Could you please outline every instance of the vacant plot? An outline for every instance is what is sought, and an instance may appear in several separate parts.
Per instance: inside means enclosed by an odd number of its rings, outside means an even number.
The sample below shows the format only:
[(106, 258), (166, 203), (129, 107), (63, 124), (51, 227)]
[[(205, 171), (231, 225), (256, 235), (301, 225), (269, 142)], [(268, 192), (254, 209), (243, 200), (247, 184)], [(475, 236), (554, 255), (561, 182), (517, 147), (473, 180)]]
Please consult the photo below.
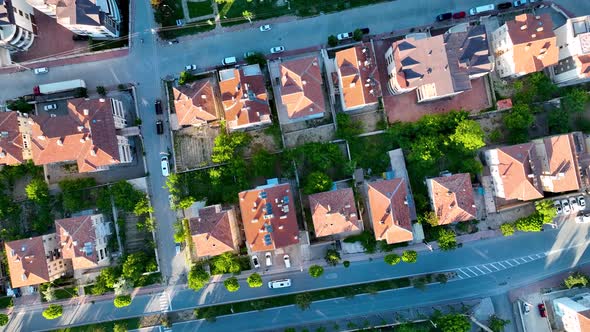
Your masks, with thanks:
[(213, 14), (213, 9), (212, 5), (210, 1), (206, 1), (194, 2), (189, 1), (188, 0), (187, 5), (189, 12), (189, 17), (194, 18)]
[(203, 126), (199, 127), (190, 127), (174, 132), (174, 146), (176, 154), (177, 170), (182, 171), (192, 169), (199, 167), (207, 166), (211, 161), (211, 155), (215, 137), (219, 134), (219, 128), (211, 128), (207, 126)]
[(229, 0), (224, 3), (218, 5), (220, 18), (221, 17), (223, 26), (228, 26), (245, 23), (249, 21), (243, 15), (245, 11), (252, 13), (252, 20), (258, 20), (281, 16), (288, 14), (291, 12), (284, 1), (281, 1), (282, 5), (278, 5), (279, 1), (260, 1), (256, 0), (252, 1), (244, 0)]

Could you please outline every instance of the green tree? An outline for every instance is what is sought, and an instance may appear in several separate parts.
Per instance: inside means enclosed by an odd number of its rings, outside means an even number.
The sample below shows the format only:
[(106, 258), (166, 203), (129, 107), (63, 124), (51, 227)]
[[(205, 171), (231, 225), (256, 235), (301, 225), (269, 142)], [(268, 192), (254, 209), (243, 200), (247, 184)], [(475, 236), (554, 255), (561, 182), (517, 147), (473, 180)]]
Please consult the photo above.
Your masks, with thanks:
[(388, 264), (393, 266), (394, 265), (398, 264), (401, 260), (401, 258), (399, 255), (392, 253), (393, 254), (389, 254), (384, 257), (384, 261)]
[(150, 205), (149, 198), (147, 195), (139, 199), (139, 200), (135, 205), (133, 209), (133, 213), (137, 216), (141, 216), (145, 214), (149, 214), (154, 212), (153, 207)]
[(105, 283), (105, 285), (109, 288), (114, 288), (114, 285), (117, 280), (119, 276), (119, 271), (114, 267), (108, 267), (101, 270), (99, 277), (104, 279)]
[(126, 321), (121, 321), (116, 323), (115, 323), (113, 327), (113, 332), (128, 332), (127, 325)]
[(302, 293), (296, 294), (295, 299), (295, 305), (301, 309), (301, 310), (305, 310), (309, 308), (312, 302), (312, 296), (309, 292), (306, 292)]
[(490, 329), (494, 332), (503, 332), (506, 325), (510, 324), (510, 320), (506, 320), (502, 319), (495, 315), (491, 315), (488, 324)]
[(358, 138), (356, 137), (362, 133), (362, 123), (359, 121), (353, 121), (348, 113), (340, 112), (336, 114), (336, 121), (337, 127), (336, 136), (349, 141)]
[(340, 254), (337, 250), (333, 249), (328, 249), (326, 253), (325, 258), (327, 264), (333, 266), (335, 266), (340, 262), (341, 258)]
[(418, 136), (410, 146), (410, 152), (408, 156), (409, 160), (420, 163), (426, 167), (430, 167), (435, 164), (438, 159), (441, 158), (442, 154), (440, 147), (440, 140), (438, 137), (430, 136)]
[(244, 132), (234, 132), (229, 134), (223, 133), (217, 136), (214, 141), (214, 146), (212, 150), (212, 154), (211, 158), (214, 163), (225, 163), (239, 156), (242, 149), (249, 144), (252, 139), (250, 135)]
[(444, 228), (440, 228), (437, 233), (437, 238), (438, 244), (440, 249), (444, 251), (456, 249), (457, 245), (455, 233), (451, 230), (446, 229)]
[(9, 319), (8, 315), (7, 315), (3, 313), (1, 313), (0, 316), (0, 326), (4, 326), (8, 324)]
[(353, 32), (353, 40), (357, 41), (361, 41), (363, 36), (363, 33), (361, 29), (355, 29)]
[(217, 272), (221, 273), (240, 273), (241, 269), (237, 255), (230, 252), (226, 252), (222, 254), (214, 257), (211, 262)]
[(47, 288), (42, 292), (42, 294), (44, 298), (47, 302), (51, 302), (56, 300), (57, 299), (55, 291), (55, 289), (50, 283)]
[(338, 40), (336, 36), (334, 35), (330, 35), (328, 38), (328, 43), (329, 47), (334, 47), (338, 45)]
[(115, 205), (120, 208), (128, 212), (133, 212), (137, 204), (144, 198), (145, 198), (145, 194), (140, 191), (135, 189), (130, 183), (124, 180), (121, 180), (111, 185), (109, 189), (113, 197)]
[(570, 131), (569, 120), (569, 113), (563, 108), (554, 108), (549, 112), (547, 120), (550, 134), (561, 134), (566, 133)]
[(428, 224), (434, 227), (438, 226), (439, 224), (439, 219), (437, 215), (432, 211), (428, 211), (418, 216), (418, 222), (422, 224)]
[(459, 314), (446, 314), (448, 315), (443, 315), (435, 319), (435, 324), (436, 323), (441, 332), (468, 332), (471, 328), (471, 324), (469, 320), (466, 316)]
[(506, 114), (503, 119), (504, 123), (506, 127), (510, 132), (510, 140), (514, 143), (519, 143), (528, 140), (528, 128), (534, 123), (534, 118), (530, 110), (528, 105), (522, 104), (514, 105), (510, 113)]
[(515, 230), (515, 228), (513, 224), (508, 222), (501, 225), (500, 228), (501, 231), (504, 236), (510, 236), (514, 234)]
[(229, 292), (235, 292), (239, 290), (240, 286), (238, 281), (236, 277), (230, 277), (224, 281), (224, 285)]
[(457, 145), (466, 150), (470, 151), (474, 151), (480, 148), (485, 146), (484, 138), (485, 136), (484, 132), (478, 122), (471, 120), (466, 119), (460, 122), (455, 129), (454, 134), (450, 136), (450, 140)]
[(258, 52), (254, 52), (254, 53), (248, 55), (245, 59), (247, 63), (251, 65), (253, 64), (257, 64), (261, 67), (265, 67), (267, 63), (266, 57), (262, 53)]
[(567, 93), (561, 100), (562, 107), (566, 112), (573, 113), (580, 115), (585, 111), (587, 105), (590, 100), (590, 98), (587, 92), (578, 88), (574, 88)]
[(79, 211), (90, 207), (90, 202), (87, 198), (85, 194), (85, 189), (92, 187), (96, 185), (95, 179), (91, 178), (84, 178), (80, 179), (64, 180), (59, 182), (59, 186), (62, 192), (62, 201), (64, 209), (71, 212)]
[(21, 97), (21, 98), (11, 101), (7, 103), (7, 108), (10, 110), (15, 111), (19, 111), (23, 113), (28, 113), (33, 111), (34, 109), (34, 105), (27, 102)]
[(428, 281), (425, 277), (423, 277), (413, 278), (412, 283), (413, 287), (417, 289), (424, 290), (426, 289)]
[(552, 200), (545, 199), (547, 200), (543, 200), (537, 201), (535, 203), (535, 209), (541, 218), (541, 219), (544, 224), (551, 223), (557, 214), (557, 211)]
[(410, 263), (414, 263), (417, 261), (418, 253), (415, 251), (411, 250), (408, 250), (404, 251), (401, 258), (403, 262)]
[(448, 280), (448, 278), (446, 274), (444, 273), (440, 273), (442, 274), (437, 274), (435, 278), (436, 281), (442, 284), (445, 284)]
[(543, 223), (543, 219), (537, 212), (529, 216), (517, 219), (514, 224), (516, 229), (520, 231), (529, 232), (537, 232), (541, 231)]
[(208, 283), (210, 279), (210, 275), (206, 272), (202, 266), (198, 265), (194, 265), (191, 269), (188, 275), (188, 287), (196, 291), (197, 291), (204, 287)]
[(129, 306), (131, 304), (132, 300), (130, 295), (119, 295), (114, 298), (114, 305), (116, 308), (120, 308)]
[(579, 272), (575, 272), (567, 277), (564, 281), (564, 285), (569, 289), (570, 289), (577, 286), (586, 287), (590, 281), (588, 277), (588, 276), (585, 275)]
[(42, 313), (43, 317), (47, 319), (48, 320), (52, 320), (61, 317), (63, 313), (63, 307), (60, 305), (54, 304), (50, 304)]
[(174, 231), (175, 229), (174, 236), (174, 241), (177, 243), (181, 243), (185, 241), (187, 234), (187, 230), (185, 229), (183, 220), (177, 220), (174, 225)]
[(327, 191), (331, 189), (333, 185), (333, 183), (329, 176), (324, 173), (320, 172), (313, 172), (306, 178), (304, 187), (303, 192), (308, 195), (321, 192)]
[(180, 200), (176, 205), (177, 208), (182, 209), (187, 209), (191, 207), (196, 201), (192, 196), (188, 196), (181, 199)]
[(134, 283), (138, 280), (145, 271), (145, 264), (147, 261), (147, 255), (143, 252), (137, 252), (139, 253), (134, 253), (127, 256), (122, 266), (122, 277)]
[(260, 274), (256, 273), (252, 273), (247, 279), (247, 282), (250, 287), (253, 288), (257, 288), (262, 286), (263, 284), (262, 278), (261, 278)]
[(252, 21), (253, 16), (252, 12), (246, 10), (242, 12), (242, 16), (250, 22), (248, 23), (252, 23)]
[(321, 276), (324, 272), (324, 268), (318, 265), (312, 265), (311, 267), (310, 265), (309, 272), (310, 276), (317, 278)]
[(35, 178), (26, 186), (25, 190), (27, 198), (37, 203), (47, 203), (49, 200), (49, 191), (47, 183), (41, 178)]
[(193, 75), (187, 71), (182, 71), (181, 73), (180, 71), (179, 79), (178, 81), (179, 85), (183, 85), (192, 81), (193, 81)]
[(274, 174), (274, 170), (276, 159), (276, 157), (263, 148), (258, 148), (254, 153), (251, 160), (252, 170), (253, 168), (254, 175), (259, 176), (266, 177), (270, 177)]

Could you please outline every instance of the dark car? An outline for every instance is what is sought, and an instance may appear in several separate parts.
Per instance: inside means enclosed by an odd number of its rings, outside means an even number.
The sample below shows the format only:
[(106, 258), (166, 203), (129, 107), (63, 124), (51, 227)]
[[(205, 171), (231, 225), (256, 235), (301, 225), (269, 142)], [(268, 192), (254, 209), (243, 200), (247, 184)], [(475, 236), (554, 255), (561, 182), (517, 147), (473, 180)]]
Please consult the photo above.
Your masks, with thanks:
[(162, 114), (163, 112), (161, 101), (162, 100), (157, 99), (155, 103), (155, 106), (156, 114)]
[(363, 34), (369, 34), (370, 30), (369, 28), (363, 28), (359, 29), (361, 30)]
[(504, 2), (506, 3), (501, 3), (497, 5), (497, 7), (499, 10), (503, 10), (512, 8), (512, 3), (510, 2)]
[(543, 303), (539, 303), (541, 304), (538, 304), (539, 314), (540, 312), (541, 317), (547, 317), (545, 305)]
[(77, 41), (85, 41), (89, 40), (89, 36), (85, 35), (81, 35), (73, 34), (72, 36), (72, 40)]
[(461, 19), (466, 17), (466, 12), (462, 11), (460, 12), (454, 13), (453, 16), (454, 19)]
[(158, 135), (162, 135), (164, 131), (163, 124), (164, 123), (160, 120), (158, 120), (157, 122), (156, 120), (156, 125), (157, 133)]
[(447, 13), (441, 14), (436, 17), (437, 21), (445, 21), (451, 19), (453, 16), (451, 12)]

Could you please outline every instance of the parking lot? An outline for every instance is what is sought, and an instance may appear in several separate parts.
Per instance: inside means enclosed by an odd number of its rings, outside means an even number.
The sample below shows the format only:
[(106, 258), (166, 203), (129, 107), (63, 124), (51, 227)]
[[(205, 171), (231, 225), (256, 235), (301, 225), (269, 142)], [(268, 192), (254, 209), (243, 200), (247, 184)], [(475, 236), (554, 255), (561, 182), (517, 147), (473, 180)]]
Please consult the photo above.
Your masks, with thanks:
[[(590, 216), (586, 202), (588, 201), (585, 194), (578, 193), (578, 194), (569, 195), (552, 199), (557, 210), (557, 215), (558, 221), (562, 221), (573, 219), (577, 222), (581, 223), (586, 222), (590, 222)], [(588, 217), (584, 217), (584, 215), (588, 215)]]
[[(263, 252), (258, 252), (254, 254), (257, 258), (260, 265), (261, 266), (253, 269), (262, 274), (269, 272), (275, 273), (279, 272), (296, 270), (300, 269), (302, 263), (300, 249), (300, 245), (294, 245), (283, 248), (280, 248), (273, 251)], [(270, 252), (270, 266), (267, 262), (266, 254)], [(285, 260), (285, 255), (288, 255), (288, 261), (291, 267), (287, 267)], [(252, 264), (253, 268), (254, 264)]]
[(542, 317), (540, 311), (538, 307), (539, 304), (544, 303), (540, 293), (532, 293), (522, 298), (517, 301), (524, 329), (525, 332), (547, 332), (551, 331), (549, 320), (545, 317)]

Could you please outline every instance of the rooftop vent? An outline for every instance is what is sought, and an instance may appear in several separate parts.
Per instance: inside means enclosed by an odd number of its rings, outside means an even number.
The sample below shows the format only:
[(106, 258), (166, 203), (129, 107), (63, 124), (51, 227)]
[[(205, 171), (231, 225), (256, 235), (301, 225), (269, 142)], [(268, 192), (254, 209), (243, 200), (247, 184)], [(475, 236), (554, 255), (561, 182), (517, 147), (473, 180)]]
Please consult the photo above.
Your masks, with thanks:
[(63, 142), (62, 139), (58, 139), (56, 143), (58, 144), (56, 145), (63, 146)]
[(201, 97), (203, 99), (207, 99), (207, 96), (204, 94), (202, 94)]
[(527, 25), (525, 24), (526, 25), (522, 25), (520, 28), (520, 30), (526, 30), (527, 29)]
[(537, 28), (536, 30), (537, 32), (541, 32), (545, 29), (541, 26)]
[(84, 115), (87, 116), (89, 115), (89, 110), (88, 109), (84, 109), (83, 112)]

